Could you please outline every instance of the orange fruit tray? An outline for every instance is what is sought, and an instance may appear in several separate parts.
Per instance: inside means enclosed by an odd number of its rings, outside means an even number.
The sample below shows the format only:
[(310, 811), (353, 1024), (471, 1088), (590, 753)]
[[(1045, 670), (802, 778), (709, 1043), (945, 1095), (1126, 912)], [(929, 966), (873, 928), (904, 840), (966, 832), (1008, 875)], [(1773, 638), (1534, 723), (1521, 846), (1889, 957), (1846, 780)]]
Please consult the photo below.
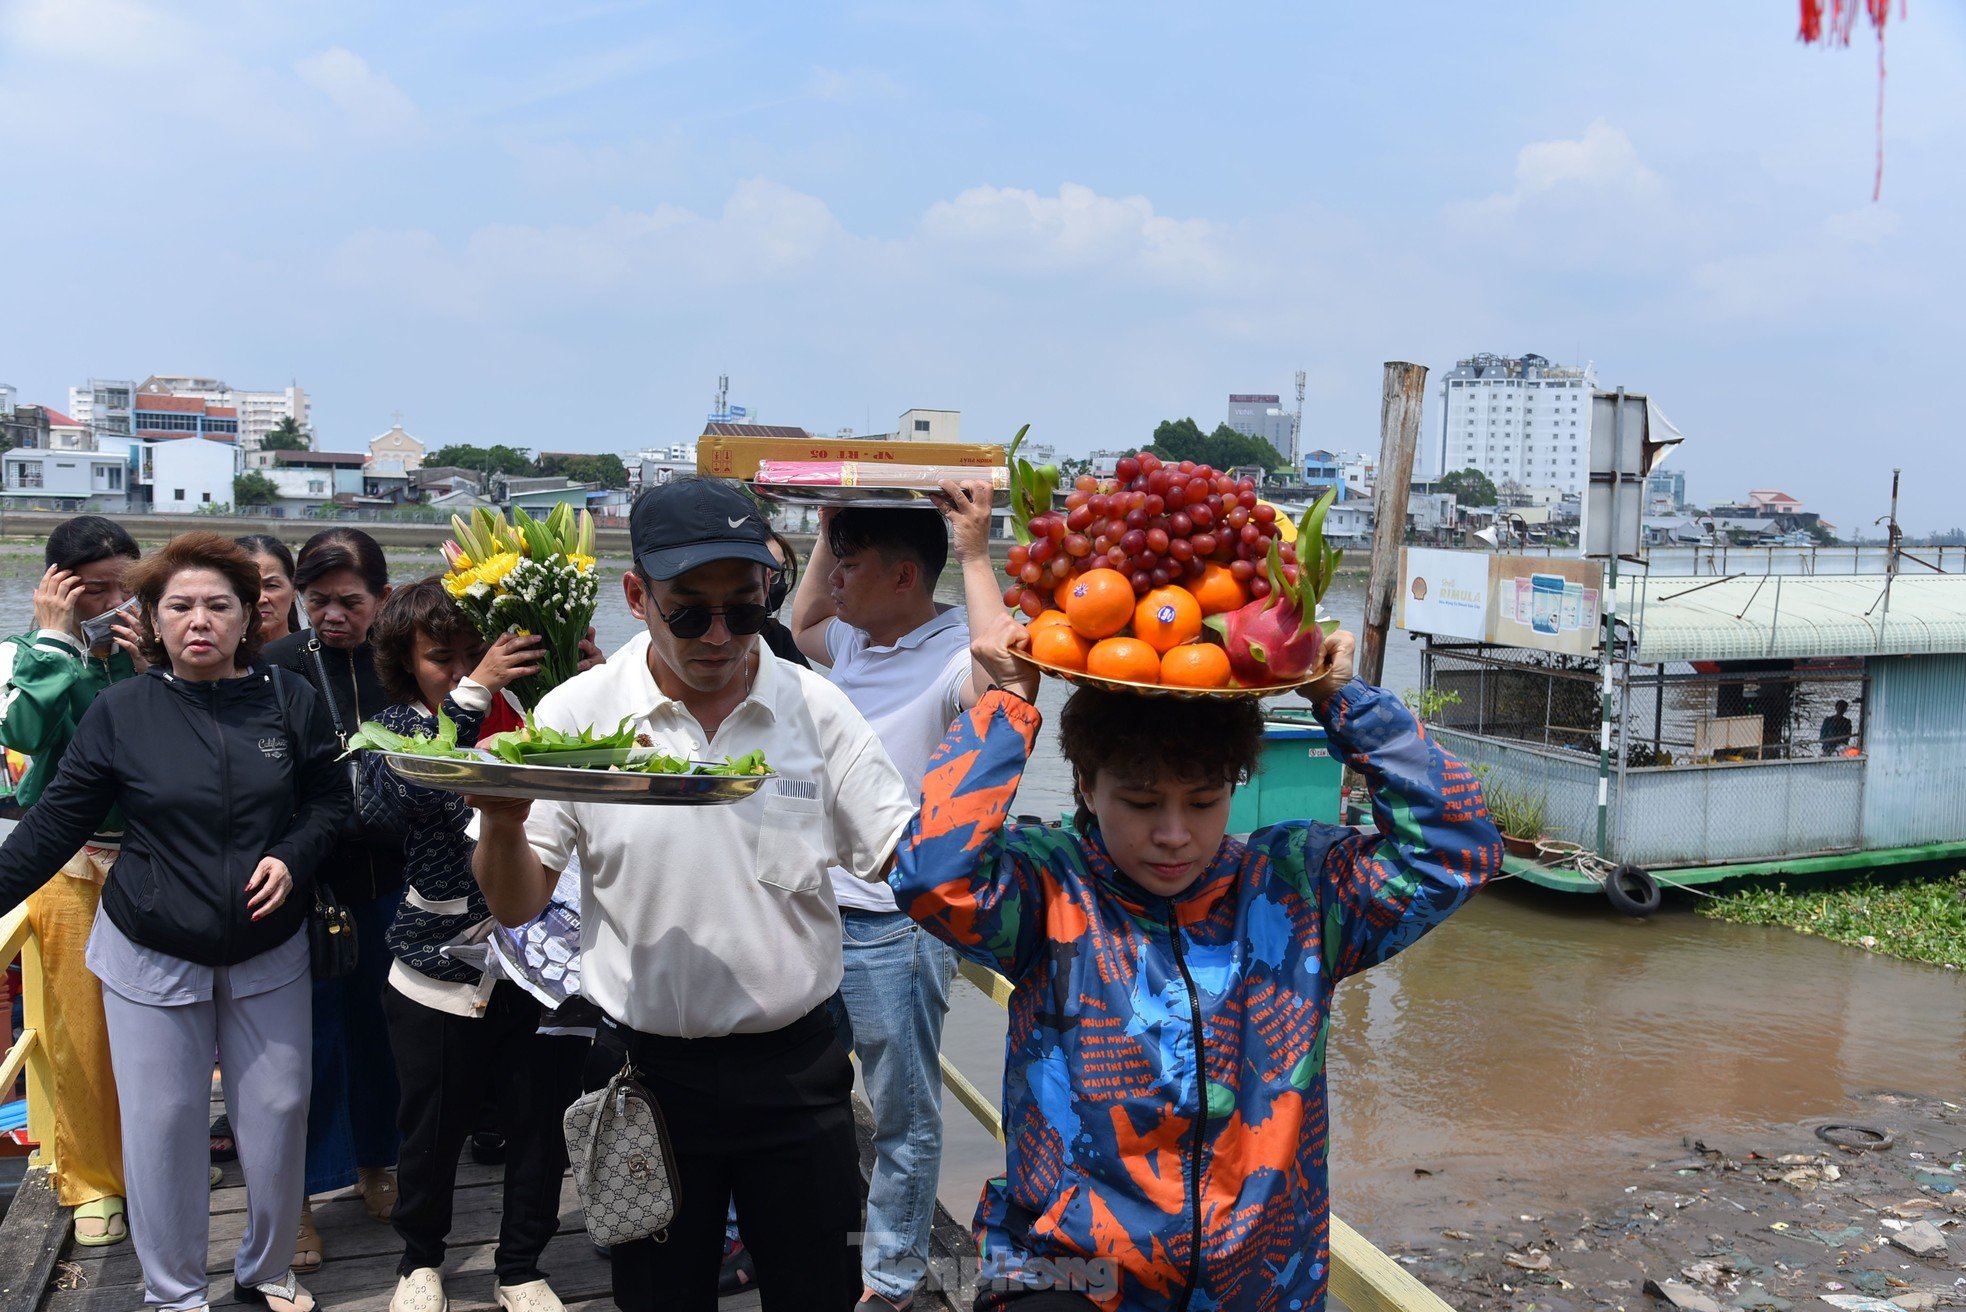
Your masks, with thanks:
[(1059, 666), (1040, 660), (1021, 650), (1013, 649), (1011, 654), (1047, 675), (1061, 679), (1077, 686), (1154, 697), (1225, 700), (1274, 697), (1294, 692), (1309, 684), (1284, 684), (1255, 687), (1200, 688), (1110, 679)]

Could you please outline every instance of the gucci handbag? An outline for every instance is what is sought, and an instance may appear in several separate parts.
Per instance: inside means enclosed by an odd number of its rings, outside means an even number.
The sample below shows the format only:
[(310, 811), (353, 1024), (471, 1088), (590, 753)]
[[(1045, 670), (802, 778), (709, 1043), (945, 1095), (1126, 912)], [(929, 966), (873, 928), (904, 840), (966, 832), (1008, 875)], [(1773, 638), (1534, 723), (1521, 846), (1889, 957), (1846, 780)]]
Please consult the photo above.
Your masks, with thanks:
[(674, 1158), (662, 1115), (650, 1092), (633, 1077), (632, 1064), (625, 1064), (604, 1088), (584, 1095), (568, 1108), (563, 1121), (570, 1163), (588, 1234), (597, 1243), (611, 1246), (651, 1237), (662, 1243), (676, 1207)]

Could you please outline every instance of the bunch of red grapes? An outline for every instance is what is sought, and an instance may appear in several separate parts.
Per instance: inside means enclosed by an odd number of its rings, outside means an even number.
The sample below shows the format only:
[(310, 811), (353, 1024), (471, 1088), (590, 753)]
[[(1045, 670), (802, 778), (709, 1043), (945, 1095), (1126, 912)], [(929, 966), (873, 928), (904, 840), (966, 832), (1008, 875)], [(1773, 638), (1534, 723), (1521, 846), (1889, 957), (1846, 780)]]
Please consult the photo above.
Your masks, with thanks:
[[(1259, 500), (1253, 478), (1234, 479), (1196, 461), (1165, 462), (1150, 452), (1119, 459), (1114, 480), (1080, 475), (1060, 510), (1038, 514), (1029, 520), (1030, 544), (1011, 547), (1005, 571), (1013, 583), (1004, 593), (1004, 603), (1034, 617), (1053, 605), (1052, 595), (1062, 581), (1090, 570), (1109, 567), (1128, 577), (1136, 596), (1158, 587), (1200, 579), (1210, 562), (1225, 566), (1250, 599), (1266, 598), (1271, 590), (1266, 564), (1271, 541), (1279, 536), (1276, 508)], [(1279, 552), (1289, 579), (1296, 580), (1295, 546), (1282, 544)]]

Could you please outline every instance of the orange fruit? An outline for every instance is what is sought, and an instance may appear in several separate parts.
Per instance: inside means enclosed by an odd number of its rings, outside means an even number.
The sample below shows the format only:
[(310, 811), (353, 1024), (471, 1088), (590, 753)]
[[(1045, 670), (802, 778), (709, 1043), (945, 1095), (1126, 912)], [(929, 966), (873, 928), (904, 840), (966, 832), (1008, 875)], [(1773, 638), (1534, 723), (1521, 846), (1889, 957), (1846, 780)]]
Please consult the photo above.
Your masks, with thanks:
[(1052, 590), (1052, 597), (1053, 607), (1061, 614), (1065, 611), (1066, 603), (1070, 590), (1077, 580), (1077, 576), (1070, 576), (1056, 585)]
[(1040, 626), (1034, 623), (1030, 633), (1031, 655), (1041, 662), (1069, 670), (1083, 671), (1087, 669), (1088, 656), (1093, 644), (1075, 632), (1067, 623), (1057, 622)]
[(1226, 688), (1231, 683), (1231, 667), (1224, 649), (1212, 643), (1195, 642), (1176, 646), (1164, 653), (1161, 660), (1161, 682), (1169, 686), (1196, 688)]
[(1096, 640), (1118, 634), (1134, 615), (1135, 595), (1128, 579), (1115, 569), (1102, 568), (1089, 571), (1071, 580), (1064, 601), (1064, 609), (1070, 624), (1081, 636)]
[(1092, 645), (1086, 661), (1086, 672), (1097, 677), (1128, 682), (1156, 684), (1160, 682), (1160, 657), (1150, 645), (1136, 638), (1124, 637), (1109, 637)]
[(1133, 635), (1149, 644), (1159, 654), (1200, 636), (1202, 626), (1202, 612), (1196, 598), (1184, 588), (1170, 585), (1152, 589), (1139, 599), (1133, 614)]
[(1028, 626), (1034, 637), (1037, 629), (1054, 625), (1069, 625), (1068, 618), (1062, 610), (1056, 609), (1046, 609), (1029, 622)]
[(1202, 576), (1194, 581), (1190, 589), (1204, 616), (1236, 610), (1248, 602), (1249, 598), (1243, 586), (1226, 566), (1212, 562), (1205, 566)]

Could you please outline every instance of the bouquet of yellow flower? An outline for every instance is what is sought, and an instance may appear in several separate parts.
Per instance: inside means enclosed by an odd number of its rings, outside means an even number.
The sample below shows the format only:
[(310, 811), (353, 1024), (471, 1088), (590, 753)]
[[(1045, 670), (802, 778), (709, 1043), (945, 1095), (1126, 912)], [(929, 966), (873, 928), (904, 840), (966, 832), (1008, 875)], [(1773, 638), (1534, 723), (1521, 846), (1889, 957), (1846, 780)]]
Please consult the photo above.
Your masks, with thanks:
[(528, 708), (554, 687), (572, 677), (581, 658), (579, 647), (593, 618), (597, 596), (593, 519), (585, 509), (576, 514), (562, 503), (541, 521), (516, 508), (512, 524), (486, 508), (475, 509), (471, 521), (453, 515), (454, 539), (441, 548), (451, 568), (441, 581), (487, 642), (509, 632), (540, 635), (544, 640), (539, 672), (515, 683), (512, 690)]

